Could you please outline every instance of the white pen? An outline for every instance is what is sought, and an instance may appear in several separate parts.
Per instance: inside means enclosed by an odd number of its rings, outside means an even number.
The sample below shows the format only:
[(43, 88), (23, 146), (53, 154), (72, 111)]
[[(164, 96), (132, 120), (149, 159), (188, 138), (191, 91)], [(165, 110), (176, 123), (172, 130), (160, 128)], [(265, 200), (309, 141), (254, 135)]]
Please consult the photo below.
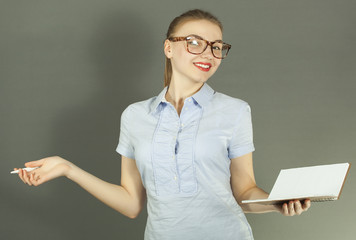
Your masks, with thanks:
[[(36, 168), (22, 168), (22, 170), (24, 170), (28, 172), (34, 170), (38, 168), (39, 167), (34, 167)], [(11, 174), (15, 174), (19, 172), (19, 170), (15, 170), (10, 172)]]

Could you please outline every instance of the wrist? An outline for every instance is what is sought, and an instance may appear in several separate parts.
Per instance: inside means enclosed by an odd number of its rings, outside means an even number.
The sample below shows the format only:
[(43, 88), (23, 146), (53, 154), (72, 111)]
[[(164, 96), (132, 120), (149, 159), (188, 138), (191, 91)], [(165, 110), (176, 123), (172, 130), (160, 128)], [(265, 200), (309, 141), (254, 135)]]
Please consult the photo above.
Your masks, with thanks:
[(272, 211), (275, 212), (276, 212), (280, 213), (282, 208), (281, 209), (281, 205), (273, 204), (275, 205), (269, 205), (272, 207)]
[(76, 167), (77, 169), (76, 165), (75, 165), (72, 163), (68, 161), (66, 164), (66, 169), (64, 173), (64, 176), (67, 177), (67, 178), (72, 180), (74, 175), (75, 175)]

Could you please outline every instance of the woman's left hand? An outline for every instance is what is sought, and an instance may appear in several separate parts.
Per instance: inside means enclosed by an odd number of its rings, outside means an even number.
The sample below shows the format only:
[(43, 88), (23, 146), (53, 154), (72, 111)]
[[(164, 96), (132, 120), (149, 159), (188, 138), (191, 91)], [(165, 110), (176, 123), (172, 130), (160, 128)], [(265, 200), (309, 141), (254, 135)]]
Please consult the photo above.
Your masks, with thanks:
[(278, 205), (277, 208), (279, 212), (285, 216), (290, 216), (299, 215), (306, 211), (310, 208), (311, 204), (311, 202), (308, 198), (307, 200), (304, 200), (303, 203), (299, 200), (293, 200), (283, 204), (284, 205)]

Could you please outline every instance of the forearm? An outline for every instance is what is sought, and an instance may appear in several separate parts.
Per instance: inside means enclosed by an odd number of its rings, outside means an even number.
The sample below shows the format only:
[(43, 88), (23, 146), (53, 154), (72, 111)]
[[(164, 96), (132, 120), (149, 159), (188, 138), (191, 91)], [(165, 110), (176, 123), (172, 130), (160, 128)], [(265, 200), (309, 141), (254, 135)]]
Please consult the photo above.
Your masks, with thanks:
[(106, 182), (70, 163), (70, 168), (67, 174), (66, 173), (67, 178), (75, 182), (88, 192), (101, 201), (110, 207), (121, 213), (126, 216), (131, 218), (135, 218), (141, 210), (142, 204), (138, 202), (137, 198), (131, 196), (127, 190), (122, 186), (117, 185)]
[(242, 204), (241, 201), (244, 200), (263, 199), (268, 198), (269, 194), (257, 187), (253, 171), (252, 156), (252, 152), (239, 157), (231, 159), (231, 164), (230, 168), (231, 174), (231, 185), (232, 191), (236, 200), (241, 206), (245, 213), (251, 213), (279, 212), (286, 216), (300, 215), (304, 211), (308, 210), (310, 206), (310, 200), (306, 200), (302, 205), (299, 200), (291, 201), (278, 205), (245, 204)]
[(268, 198), (269, 194), (264, 191), (260, 188), (256, 186), (249, 189), (242, 194), (239, 195), (236, 199), (245, 213), (258, 213), (275, 212), (279, 212), (278, 208), (276, 206), (272, 205), (252, 204), (241, 204), (241, 201), (244, 200), (257, 199), (261, 199)]

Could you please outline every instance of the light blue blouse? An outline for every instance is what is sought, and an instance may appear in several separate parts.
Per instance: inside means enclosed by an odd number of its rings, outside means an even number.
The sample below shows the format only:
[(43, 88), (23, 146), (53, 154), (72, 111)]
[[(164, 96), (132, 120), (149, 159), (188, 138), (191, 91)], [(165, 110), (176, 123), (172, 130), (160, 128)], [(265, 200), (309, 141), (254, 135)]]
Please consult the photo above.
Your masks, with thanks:
[(117, 152), (124, 156), (135, 160), (147, 194), (147, 204), (148, 216), (145, 234), (145, 240), (210, 240), (222, 239), (226, 240), (253, 239), (251, 229), (242, 210), (233, 197), (230, 182), (230, 164), (232, 159), (254, 151), (250, 107), (246, 102), (214, 91), (209, 85), (204, 84), (198, 92), (185, 100), (180, 116), (172, 105), (164, 99), (167, 87), (157, 96), (141, 102), (132, 104), (122, 113), (120, 136)]

